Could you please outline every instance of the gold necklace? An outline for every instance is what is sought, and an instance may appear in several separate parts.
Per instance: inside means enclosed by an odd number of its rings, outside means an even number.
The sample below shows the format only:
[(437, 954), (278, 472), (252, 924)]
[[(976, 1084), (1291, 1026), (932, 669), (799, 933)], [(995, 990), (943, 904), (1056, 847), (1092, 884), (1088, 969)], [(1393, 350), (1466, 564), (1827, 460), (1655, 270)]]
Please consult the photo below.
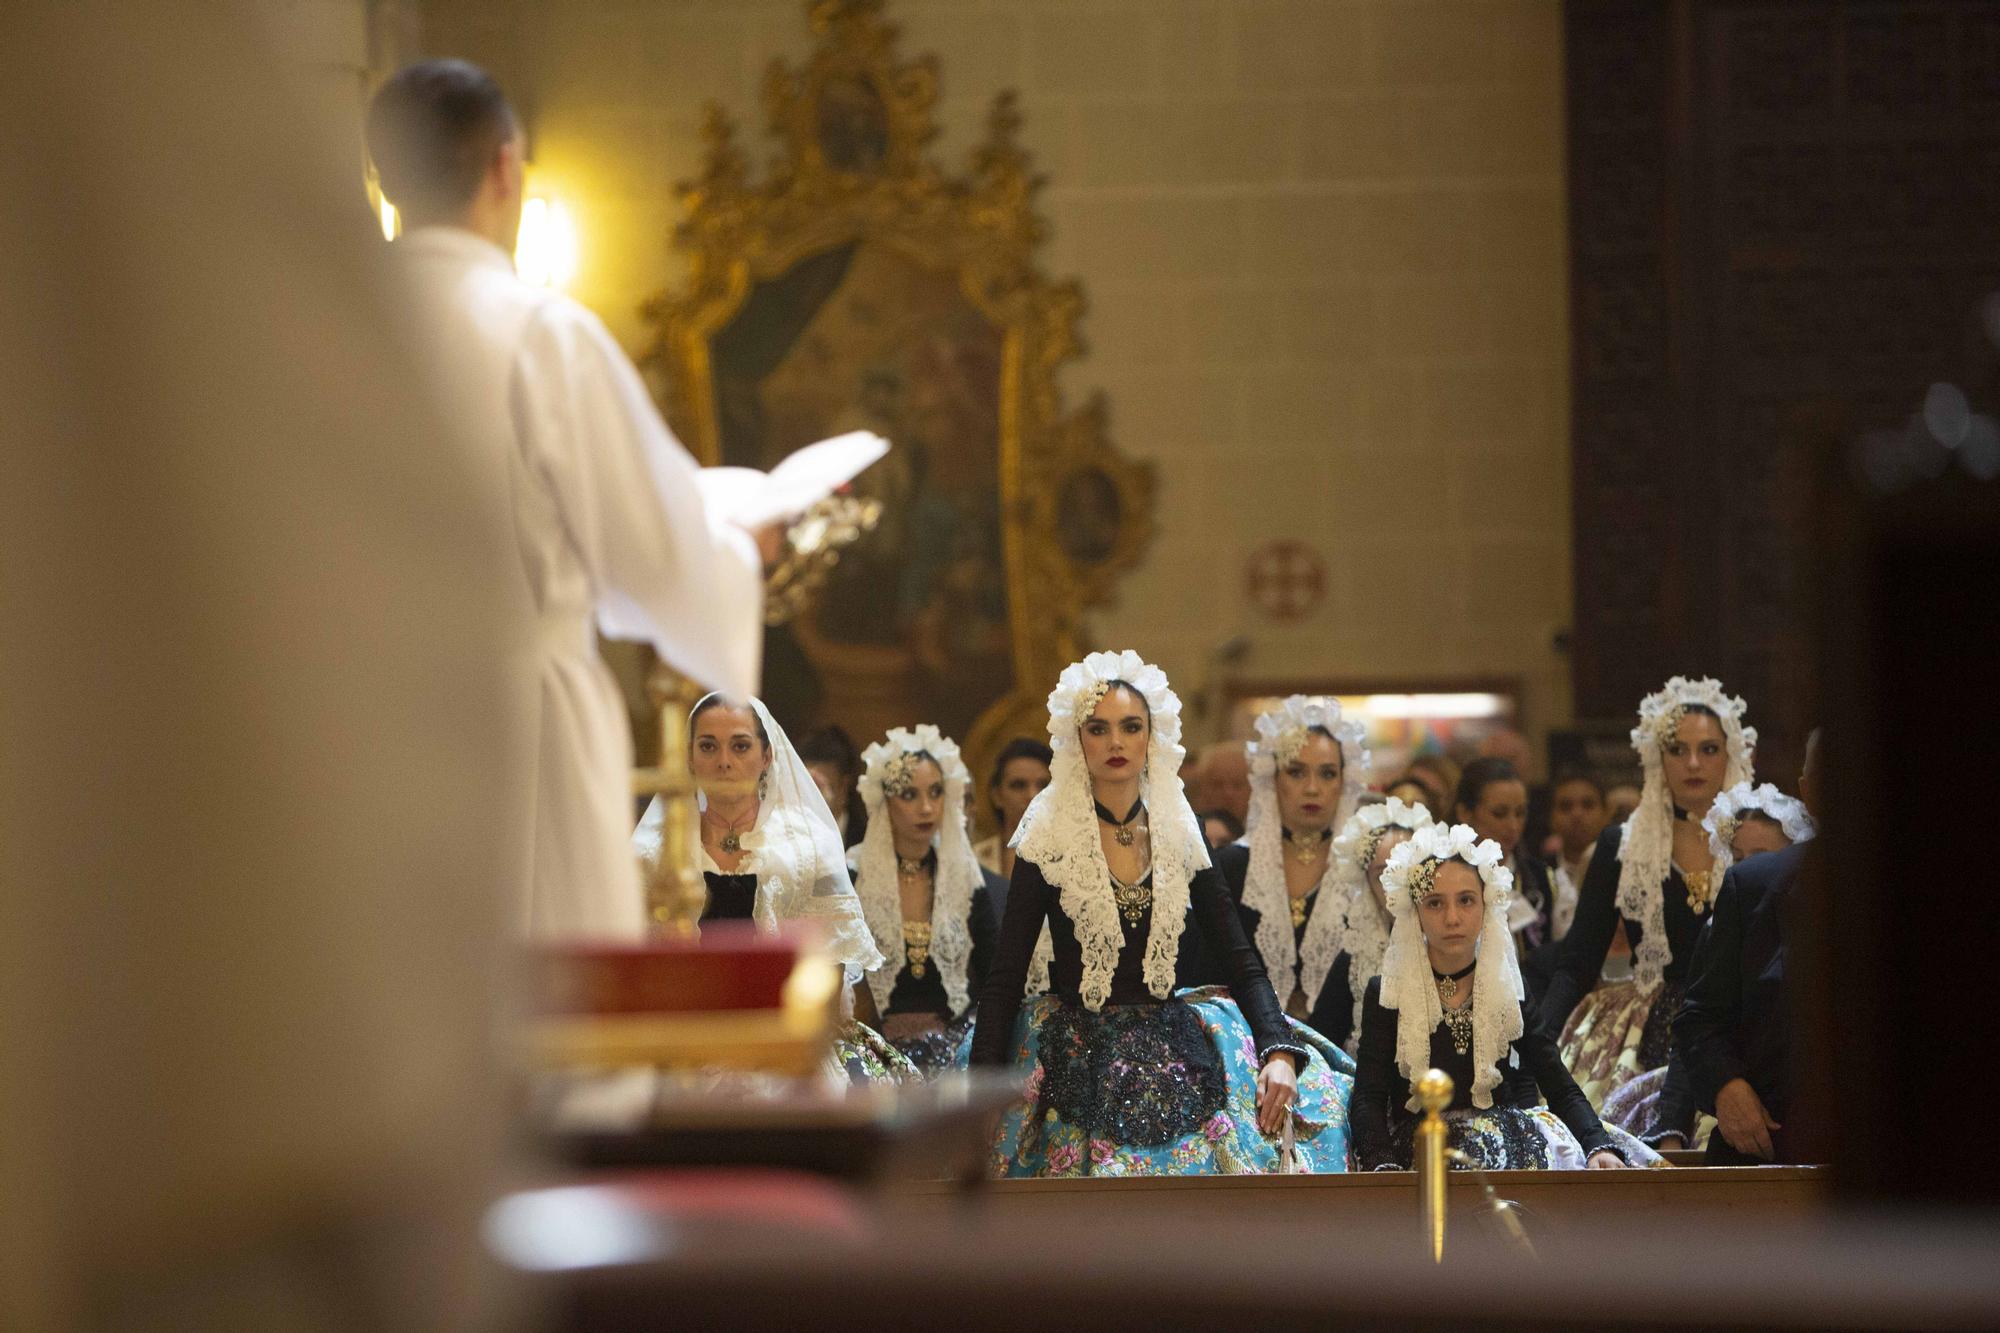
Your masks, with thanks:
[(1292, 923), (1295, 931), (1303, 928), (1307, 922), (1312, 895), (1291, 898), (1290, 903)]
[(1331, 828), (1315, 834), (1297, 835), (1286, 829), (1285, 838), (1291, 844), (1290, 853), (1300, 864), (1309, 864), (1320, 856), (1322, 850), (1330, 844), (1333, 835)]
[(1680, 869), (1686, 887), (1688, 907), (1696, 916), (1706, 915), (1712, 897), (1714, 876), (1712, 867), (1706, 870), (1694, 870)]
[(1111, 878), (1114, 900), (1123, 914), (1128, 925), (1136, 926), (1152, 904), (1152, 889), (1146, 875), (1141, 875), (1136, 882), (1128, 884), (1112, 873)]
[(913, 978), (921, 979), (925, 976), (930, 954), (932, 926), (929, 921), (905, 920), (902, 924), (905, 946), (906, 961)]
[(1459, 988), (1459, 981), (1473, 970), (1476, 963), (1455, 974), (1449, 975), (1433, 974), (1443, 1013), (1443, 1018), (1456, 1053), (1463, 1055), (1470, 1051), (1473, 1035), (1472, 1006), (1470, 1002), (1460, 1007), (1453, 1007)]

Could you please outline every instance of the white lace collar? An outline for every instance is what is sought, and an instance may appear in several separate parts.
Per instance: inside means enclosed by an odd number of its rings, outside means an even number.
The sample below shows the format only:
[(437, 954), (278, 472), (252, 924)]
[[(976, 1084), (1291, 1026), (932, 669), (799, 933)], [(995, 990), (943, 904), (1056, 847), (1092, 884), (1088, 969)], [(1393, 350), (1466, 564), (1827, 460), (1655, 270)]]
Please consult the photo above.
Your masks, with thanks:
[(1082, 953), (1081, 1000), (1093, 1012), (1106, 1003), (1125, 938), (1099, 836), (1095, 804), (1080, 745), (1080, 726), (1098, 704), (1108, 681), (1123, 680), (1143, 696), (1151, 713), (1151, 740), (1141, 780), (1141, 799), (1147, 808), (1152, 847), (1152, 909), (1142, 968), (1148, 991), (1163, 1000), (1172, 993), (1193, 876), (1210, 864), (1207, 846), (1177, 773), (1184, 753), (1180, 744), (1180, 705), (1163, 672), (1129, 651), (1094, 653), (1065, 669), (1048, 700), (1052, 756), (1050, 785), (1032, 800), (1011, 842), (1018, 856), (1032, 862), (1059, 892), (1059, 904), (1072, 925)]
[(1630, 741), (1642, 764), (1644, 778), (1639, 805), (1622, 828), (1618, 854), (1620, 866), (1616, 905), (1622, 915), (1638, 923), (1642, 934), (1633, 951), (1633, 977), (1642, 990), (1657, 986), (1672, 956), (1664, 921), (1664, 887), (1672, 870), (1673, 803), (1664, 778), (1664, 748), (1689, 705), (1704, 705), (1718, 716), (1726, 744), (1725, 788), (1753, 780), (1752, 762), (1758, 732), (1742, 722), (1747, 707), (1740, 697), (1727, 696), (1719, 682), (1711, 678), (1696, 680), (1675, 676), (1661, 690), (1642, 700)]
[(1524, 1033), (1522, 1003), (1525, 994), (1516, 953), (1505, 919), (1512, 896), (1512, 875), (1502, 863), (1501, 849), (1493, 840), (1480, 840), (1469, 826), (1434, 824), (1418, 830), (1392, 853), (1382, 880), (1395, 923), (1384, 959), (1381, 983), (1381, 1005), (1397, 1012), (1396, 1065), (1411, 1087), (1407, 1108), (1417, 1110), (1416, 1082), (1430, 1067), (1431, 1035), (1443, 1020), (1443, 1011), (1411, 886), (1425, 867), (1456, 859), (1475, 868), (1484, 886), (1485, 914), (1476, 949), (1472, 1005), (1474, 1082), (1469, 1094), (1474, 1107), (1489, 1108), (1502, 1078), (1500, 1064), (1512, 1042)]

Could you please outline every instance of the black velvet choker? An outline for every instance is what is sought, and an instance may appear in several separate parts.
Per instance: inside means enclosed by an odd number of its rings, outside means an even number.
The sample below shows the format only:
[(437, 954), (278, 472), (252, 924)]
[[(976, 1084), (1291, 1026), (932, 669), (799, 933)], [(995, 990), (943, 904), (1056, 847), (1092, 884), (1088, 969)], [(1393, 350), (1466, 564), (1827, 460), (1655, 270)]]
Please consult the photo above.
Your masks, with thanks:
[(1674, 817), (1677, 821), (1687, 822), (1693, 819), (1692, 813), (1675, 803), (1672, 803), (1672, 809)]
[(1458, 972), (1448, 974), (1440, 973), (1433, 966), (1432, 970), (1434, 979), (1454, 981), (1462, 980), (1476, 968), (1477, 960), (1476, 959)]
[(1097, 817), (1102, 821), (1122, 828), (1132, 823), (1143, 810), (1143, 798), (1134, 801), (1133, 806), (1122, 819), (1114, 815), (1100, 802), (1094, 802)]

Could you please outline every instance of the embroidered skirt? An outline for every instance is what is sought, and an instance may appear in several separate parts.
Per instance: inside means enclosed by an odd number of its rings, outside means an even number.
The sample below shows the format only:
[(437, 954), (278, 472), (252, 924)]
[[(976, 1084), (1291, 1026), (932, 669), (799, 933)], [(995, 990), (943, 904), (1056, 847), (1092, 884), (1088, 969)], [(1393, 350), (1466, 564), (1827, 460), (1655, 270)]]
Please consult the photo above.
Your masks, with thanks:
[(966, 1068), (969, 1052), (969, 1038), (975, 1014), (969, 1009), (966, 1014), (943, 1026), (906, 1038), (891, 1039), (890, 1044), (908, 1060), (924, 1079), (933, 1079), (946, 1071)]
[[(1589, 1156), (1570, 1129), (1548, 1107), (1497, 1106), (1485, 1109), (1467, 1108), (1446, 1111), (1447, 1146), (1464, 1154), (1472, 1166), (1484, 1170), (1587, 1170)], [(1396, 1167), (1411, 1169), (1413, 1162), (1413, 1136), (1420, 1117), (1396, 1117), (1389, 1128)], [(1660, 1156), (1626, 1132), (1606, 1126), (1629, 1167), (1661, 1165)], [(1469, 1169), (1467, 1163), (1451, 1162), (1452, 1169)]]
[(852, 1087), (880, 1083), (900, 1084), (921, 1082), (924, 1077), (910, 1059), (873, 1029), (856, 1021), (849, 1021), (841, 1026), (828, 1059), (825, 1072), (835, 1083)]
[[(1667, 1067), (1663, 1065), (1629, 1080), (1606, 1097), (1602, 1113), (1606, 1125), (1624, 1128), (1648, 1141), (1655, 1140), (1667, 1133), (1680, 1133), (1679, 1127), (1659, 1125), (1656, 1120), (1657, 1105), (1667, 1076)], [(1696, 1111), (1692, 1136), (1684, 1145), (1691, 1149), (1704, 1148), (1715, 1125), (1714, 1117)]]
[(1664, 1067), (1669, 1056), (1672, 1020), (1679, 1010), (1684, 991), (1679, 983), (1664, 984), (1651, 990), (1641, 990), (1632, 980), (1599, 985), (1577, 1005), (1564, 1027), (1559, 1044), (1562, 1058), (1594, 1107), (1603, 1110), (1610, 1095), (1645, 1071)]
[[(1026, 1103), (1004, 1116), (995, 1139), (989, 1167), (997, 1177), (1051, 1177), (1273, 1173), (1280, 1170), (1281, 1142), (1260, 1132), (1256, 1122), (1257, 1052), (1247, 1022), (1222, 986), (1182, 991), (1162, 1005), (1109, 1006), (1097, 1014), (1046, 995), (1026, 1001), (1016, 1025), (1015, 1069), (1026, 1079)], [(1347, 1169), (1349, 1103), (1353, 1068), (1351, 1058), (1306, 1026), (1288, 1020), (1294, 1042), (1313, 1053), (1299, 1074), (1294, 1114), (1295, 1168), (1304, 1173), (1338, 1172)]]

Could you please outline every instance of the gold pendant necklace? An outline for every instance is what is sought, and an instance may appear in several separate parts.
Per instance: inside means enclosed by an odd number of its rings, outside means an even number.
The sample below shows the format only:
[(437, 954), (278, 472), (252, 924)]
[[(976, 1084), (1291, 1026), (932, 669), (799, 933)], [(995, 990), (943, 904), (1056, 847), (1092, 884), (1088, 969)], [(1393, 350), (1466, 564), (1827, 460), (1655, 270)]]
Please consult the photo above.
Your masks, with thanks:
[(1470, 1002), (1460, 1007), (1452, 1006), (1459, 992), (1459, 980), (1473, 970), (1469, 965), (1465, 970), (1455, 975), (1433, 974), (1443, 1013), (1443, 1018), (1456, 1053), (1463, 1055), (1470, 1051), (1473, 1036), (1472, 1006)]
[(1306, 924), (1310, 908), (1311, 895), (1291, 898), (1290, 903), (1292, 922), (1295, 931), (1303, 928)]
[(1136, 926), (1152, 904), (1152, 888), (1145, 875), (1141, 875), (1137, 882), (1128, 884), (1113, 874), (1111, 878), (1114, 899), (1128, 925)]
[(1121, 846), (1132, 847), (1137, 839), (1137, 824), (1144, 810), (1143, 802), (1135, 802), (1130, 812), (1121, 820), (1112, 815), (1101, 803), (1094, 803), (1098, 819), (1113, 826), (1115, 839)]
[(1698, 871), (1682, 869), (1681, 873), (1687, 890), (1687, 902), (1690, 909), (1697, 916), (1705, 915), (1711, 902), (1714, 875), (1712, 868)]
[(1319, 857), (1323, 849), (1329, 845), (1333, 835), (1330, 829), (1317, 834), (1303, 835), (1296, 835), (1287, 830), (1285, 836), (1290, 845), (1291, 854), (1300, 864), (1309, 864)]
[(922, 979), (926, 974), (930, 953), (932, 927), (930, 921), (915, 921), (907, 920), (901, 923), (905, 940), (906, 961), (913, 978)]

